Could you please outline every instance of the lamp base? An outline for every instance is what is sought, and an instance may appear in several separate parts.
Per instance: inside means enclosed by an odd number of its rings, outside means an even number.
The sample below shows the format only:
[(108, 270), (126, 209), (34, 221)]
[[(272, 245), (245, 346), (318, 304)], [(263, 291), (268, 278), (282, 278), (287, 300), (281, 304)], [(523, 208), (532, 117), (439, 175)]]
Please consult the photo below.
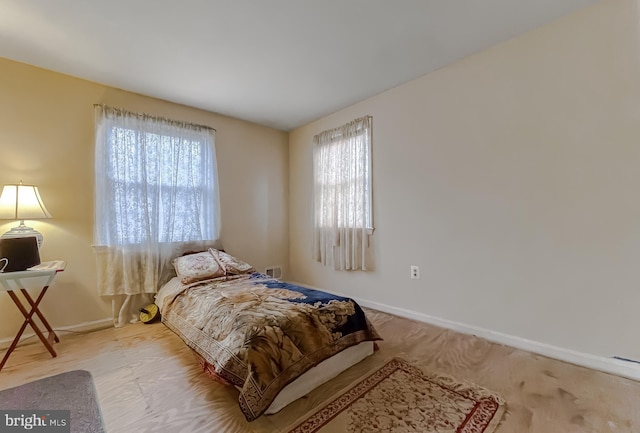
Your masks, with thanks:
[(31, 236), (36, 237), (38, 246), (39, 249), (43, 242), (43, 235), (39, 232), (31, 227), (25, 225), (23, 220), (20, 225), (12, 228), (8, 231), (3, 234), (0, 238), (10, 238), (29, 237)]

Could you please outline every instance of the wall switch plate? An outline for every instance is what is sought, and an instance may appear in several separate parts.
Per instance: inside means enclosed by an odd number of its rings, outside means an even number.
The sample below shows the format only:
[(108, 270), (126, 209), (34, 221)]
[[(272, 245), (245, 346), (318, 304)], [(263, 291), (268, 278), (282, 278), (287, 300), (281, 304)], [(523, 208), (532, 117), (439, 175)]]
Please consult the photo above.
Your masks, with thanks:
[(410, 268), (410, 275), (411, 279), (419, 279), (420, 277), (420, 270), (419, 266), (413, 265), (411, 265)]

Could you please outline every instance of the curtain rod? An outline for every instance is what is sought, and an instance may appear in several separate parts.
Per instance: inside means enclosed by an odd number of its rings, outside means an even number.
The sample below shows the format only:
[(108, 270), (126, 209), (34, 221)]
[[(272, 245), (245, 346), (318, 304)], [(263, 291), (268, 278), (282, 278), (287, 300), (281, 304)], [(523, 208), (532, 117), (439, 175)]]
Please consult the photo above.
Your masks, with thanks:
[(93, 104), (93, 108), (100, 107), (106, 109), (113, 110), (121, 113), (139, 117), (145, 117), (157, 121), (162, 121), (172, 123), (177, 123), (188, 126), (198, 128), (207, 129), (216, 132), (216, 129), (206, 125), (197, 124), (189, 122), (177, 120), (159, 116), (155, 116), (145, 113), (137, 112), (133, 112), (125, 109), (114, 107), (109, 106), (105, 104)]

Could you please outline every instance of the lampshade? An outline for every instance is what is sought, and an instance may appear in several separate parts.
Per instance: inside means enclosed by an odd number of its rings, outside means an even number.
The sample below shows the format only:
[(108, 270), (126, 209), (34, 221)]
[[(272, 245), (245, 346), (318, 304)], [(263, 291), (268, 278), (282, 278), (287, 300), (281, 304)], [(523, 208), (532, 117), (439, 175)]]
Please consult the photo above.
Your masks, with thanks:
[(12, 237), (18, 237), (35, 236), (38, 240), (38, 245), (41, 246), (42, 242), (42, 234), (24, 224), (24, 219), (36, 219), (51, 218), (51, 215), (44, 205), (39, 193), (38, 187), (34, 185), (23, 185), (21, 181), (19, 184), (9, 184), (4, 186), (0, 199), (0, 219), (5, 219), (20, 220), (21, 224), (2, 235), (3, 238)]

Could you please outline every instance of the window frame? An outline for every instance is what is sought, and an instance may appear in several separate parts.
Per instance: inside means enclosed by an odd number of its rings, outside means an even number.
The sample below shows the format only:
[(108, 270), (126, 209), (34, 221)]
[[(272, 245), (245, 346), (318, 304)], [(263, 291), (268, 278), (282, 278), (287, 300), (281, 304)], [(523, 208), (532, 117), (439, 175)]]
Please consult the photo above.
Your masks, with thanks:
[[(208, 240), (216, 241), (219, 237), (220, 213), (219, 188), (215, 150), (215, 129), (134, 113), (102, 106), (96, 106), (105, 110), (101, 118), (96, 111), (96, 222), (94, 230), (94, 238), (97, 245), (141, 245), (151, 243), (175, 243)], [(146, 194), (145, 188), (149, 185), (154, 188), (156, 200), (149, 198), (146, 204), (140, 204), (131, 210), (142, 216), (149, 212), (149, 207), (154, 207), (159, 216), (153, 229), (127, 231), (118, 211), (113, 209), (117, 200), (123, 203), (137, 201)], [(135, 178), (116, 174), (119, 154), (129, 154), (136, 160), (126, 168), (135, 171)], [(184, 147), (192, 147), (188, 155), (197, 154), (198, 159), (193, 166), (188, 162), (182, 166), (189, 168), (181, 173), (176, 161), (183, 162), (174, 153), (184, 152)], [(169, 229), (171, 221), (185, 221), (186, 230), (174, 232)], [(194, 196), (180, 201), (183, 205), (178, 209), (175, 201), (170, 204), (173, 208), (166, 212), (170, 199), (186, 197), (192, 191)], [(197, 212), (192, 221), (178, 216), (186, 212)], [(157, 169), (150, 177), (144, 176), (150, 163)], [(139, 194), (125, 194), (130, 187), (140, 190)], [(185, 190), (187, 195), (176, 194), (175, 190)], [(165, 151), (173, 152), (167, 159)], [(112, 117), (110, 109), (119, 115)], [(122, 134), (132, 135), (125, 139)], [(151, 162), (145, 165), (148, 158)], [(178, 238), (173, 237), (178, 232)]]
[[(318, 189), (319, 183), (321, 187), (325, 187), (329, 184), (324, 181), (324, 176), (320, 177), (320, 172), (327, 169), (327, 167), (322, 166), (322, 161), (317, 158), (315, 153), (318, 147), (334, 147), (338, 150), (334, 153), (340, 153), (344, 150), (339, 147), (349, 146), (354, 138), (359, 137), (363, 137), (361, 143), (359, 143), (366, 154), (366, 166), (362, 167), (364, 172), (366, 189), (366, 197), (364, 206), (366, 206), (364, 218), (365, 218), (367, 235), (371, 235), (374, 231), (373, 204), (373, 184), (372, 161), (372, 117), (367, 115), (364, 119), (364, 126), (356, 130), (349, 136), (344, 137), (343, 128), (361, 120), (357, 119), (342, 127), (320, 133), (314, 137), (314, 144), (313, 179), (314, 190)], [(338, 185), (343, 185), (350, 182), (355, 176), (347, 177), (344, 172), (339, 174), (342, 176), (341, 182), (334, 183), (334, 188), (341, 189)], [(315, 228), (327, 229), (332, 226), (320, 220), (320, 225)], [(318, 211), (315, 200), (314, 201), (314, 222)], [(341, 229), (351, 229), (346, 224), (342, 225), (338, 224)], [(322, 134), (329, 142), (320, 143)], [(350, 167), (354, 164), (346, 164)], [(353, 146), (358, 146), (356, 142)]]

